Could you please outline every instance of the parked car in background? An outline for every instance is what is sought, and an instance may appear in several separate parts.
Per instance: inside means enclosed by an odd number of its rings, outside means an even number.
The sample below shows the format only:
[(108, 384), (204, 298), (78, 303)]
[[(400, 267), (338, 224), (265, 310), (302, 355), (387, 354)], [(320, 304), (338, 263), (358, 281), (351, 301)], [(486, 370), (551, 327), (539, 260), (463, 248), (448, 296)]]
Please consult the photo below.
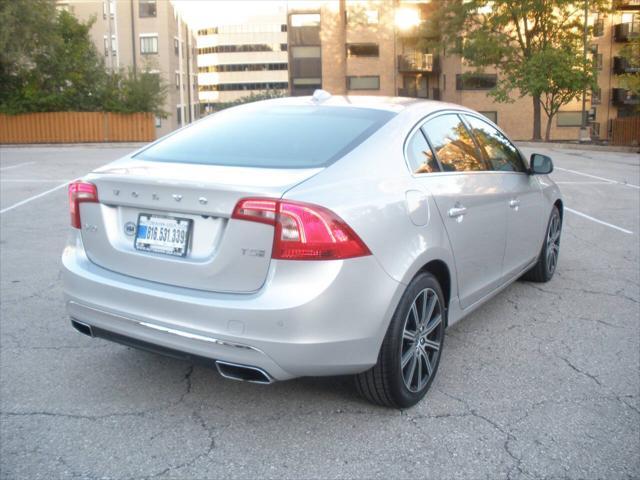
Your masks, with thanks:
[(553, 276), (558, 260), (563, 209), (560, 191), (548, 176), (553, 167), (550, 158), (534, 154), (528, 162), (505, 134), (484, 116), (458, 105), (402, 98), (332, 96), (320, 90), (315, 96), (268, 100), (221, 111), (98, 170), (69, 186), (72, 235), (62, 257), (65, 300), (74, 327), (82, 333), (145, 349), (214, 363), (224, 377), (263, 383), (303, 376), (354, 374), (357, 390), (374, 403), (400, 408), (412, 406), (424, 396), (435, 378), (443, 349), (445, 330), (519, 277), (546, 282)]

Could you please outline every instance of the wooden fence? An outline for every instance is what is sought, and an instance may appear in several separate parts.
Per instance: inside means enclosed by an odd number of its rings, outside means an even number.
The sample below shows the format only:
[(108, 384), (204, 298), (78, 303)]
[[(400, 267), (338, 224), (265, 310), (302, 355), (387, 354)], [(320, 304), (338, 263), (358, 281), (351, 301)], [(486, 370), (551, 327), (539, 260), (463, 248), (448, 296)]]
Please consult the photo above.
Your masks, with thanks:
[(154, 116), (150, 113), (143, 113), (123, 114), (103, 112), (48, 112), (16, 115), (6, 115), (0, 114), (0, 144), (49, 143), (117, 142), (147, 142), (156, 139)]
[(635, 146), (640, 145), (640, 116), (635, 116), (631, 117), (611, 119), (611, 133), (612, 131), (611, 142), (614, 145), (628, 145)]

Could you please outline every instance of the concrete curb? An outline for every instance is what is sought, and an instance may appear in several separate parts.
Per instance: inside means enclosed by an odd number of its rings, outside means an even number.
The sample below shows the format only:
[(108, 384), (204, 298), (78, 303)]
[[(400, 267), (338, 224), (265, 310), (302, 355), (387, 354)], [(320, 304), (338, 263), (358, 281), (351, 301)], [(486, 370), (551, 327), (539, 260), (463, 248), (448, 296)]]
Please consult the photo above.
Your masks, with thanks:
[(521, 141), (515, 141), (516, 145), (520, 147), (535, 148), (550, 148), (561, 149), (582, 150), (593, 151), (612, 152), (635, 153), (640, 152), (640, 147), (636, 146), (614, 146), (606, 145), (584, 144), (577, 142), (543, 142)]

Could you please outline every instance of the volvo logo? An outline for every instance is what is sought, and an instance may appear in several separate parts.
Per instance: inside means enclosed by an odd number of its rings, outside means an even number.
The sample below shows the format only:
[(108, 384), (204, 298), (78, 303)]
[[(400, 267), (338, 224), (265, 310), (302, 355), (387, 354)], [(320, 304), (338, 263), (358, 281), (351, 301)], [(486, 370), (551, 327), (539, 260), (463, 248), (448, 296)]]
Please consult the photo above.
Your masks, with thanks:
[(126, 235), (131, 236), (135, 234), (136, 230), (136, 224), (133, 222), (126, 222), (124, 226), (124, 231)]
[(175, 201), (180, 202), (182, 199), (182, 195), (178, 194), (173, 194), (172, 197), (173, 197)]

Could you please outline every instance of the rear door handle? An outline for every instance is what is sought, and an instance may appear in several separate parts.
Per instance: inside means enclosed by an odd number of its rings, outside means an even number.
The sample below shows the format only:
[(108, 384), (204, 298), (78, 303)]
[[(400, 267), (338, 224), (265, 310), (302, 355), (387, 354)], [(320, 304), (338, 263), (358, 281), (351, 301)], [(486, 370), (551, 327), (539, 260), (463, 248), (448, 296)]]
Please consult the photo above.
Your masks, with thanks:
[(510, 208), (517, 210), (520, 204), (520, 200), (515, 199), (511, 199), (509, 203)]
[(454, 207), (449, 209), (448, 212), (449, 217), (454, 218), (461, 217), (466, 214), (467, 210), (465, 207), (459, 206), (461, 207)]

